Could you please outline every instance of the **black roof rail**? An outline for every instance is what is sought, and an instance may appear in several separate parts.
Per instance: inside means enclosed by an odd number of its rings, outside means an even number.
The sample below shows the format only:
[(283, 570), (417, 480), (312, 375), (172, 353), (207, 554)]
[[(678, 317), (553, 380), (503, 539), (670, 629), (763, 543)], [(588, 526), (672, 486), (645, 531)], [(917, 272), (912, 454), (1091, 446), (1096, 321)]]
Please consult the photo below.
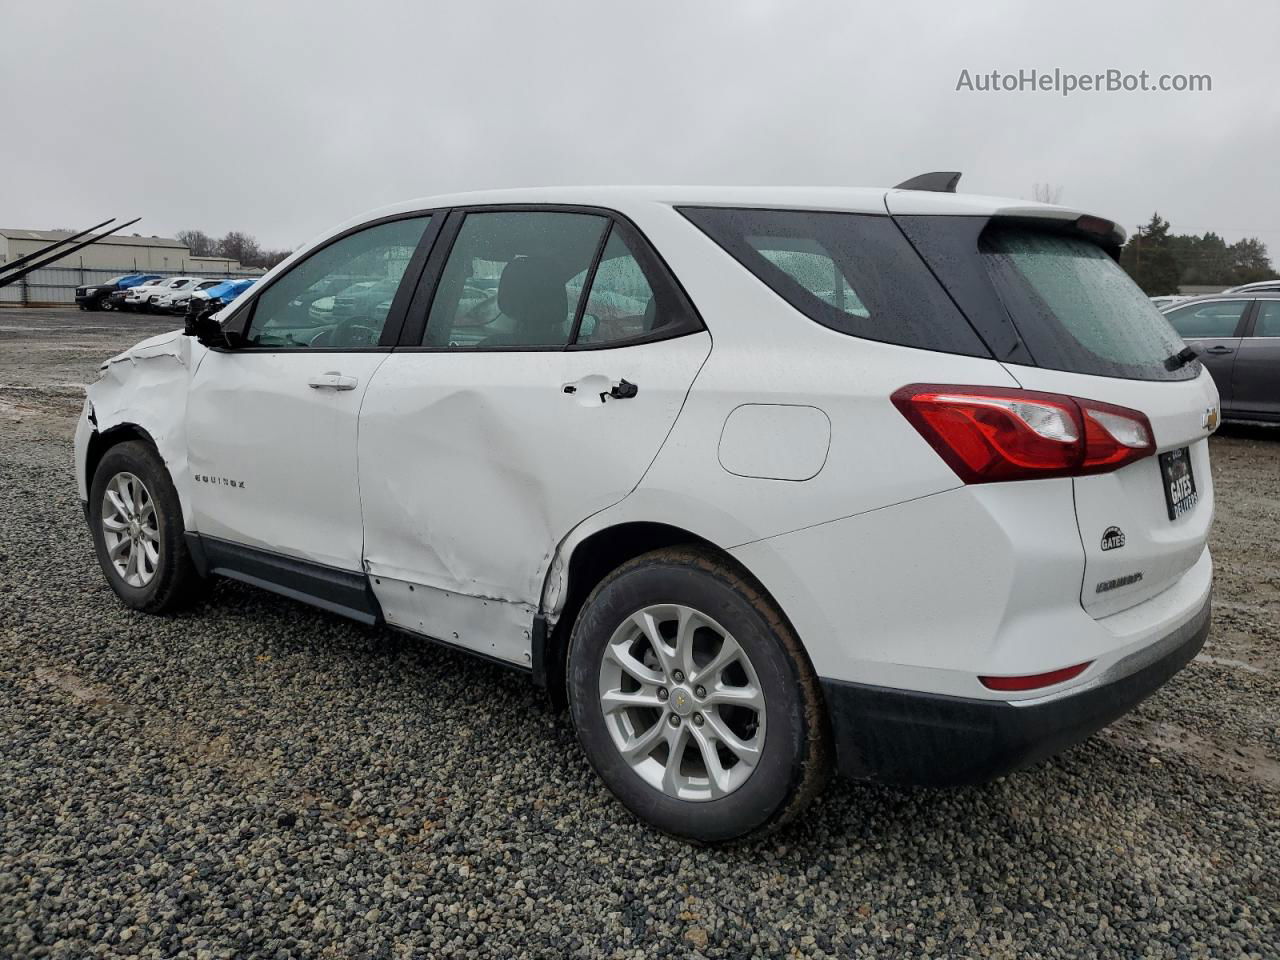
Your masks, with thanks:
[(911, 178), (896, 185), (894, 189), (955, 193), (962, 172), (950, 171), (925, 173)]

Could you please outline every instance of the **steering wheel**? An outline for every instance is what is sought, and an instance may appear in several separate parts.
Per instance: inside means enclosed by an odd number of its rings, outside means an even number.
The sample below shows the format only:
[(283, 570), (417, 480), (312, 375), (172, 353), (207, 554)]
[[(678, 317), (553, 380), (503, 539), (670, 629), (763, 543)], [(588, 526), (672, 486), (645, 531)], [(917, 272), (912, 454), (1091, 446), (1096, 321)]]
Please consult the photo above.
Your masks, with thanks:
[(376, 346), (380, 335), (379, 331), (363, 322), (364, 318), (351, 318), (338, 323), (335, 327), (317, 334), (311, 341), (310, 346)]

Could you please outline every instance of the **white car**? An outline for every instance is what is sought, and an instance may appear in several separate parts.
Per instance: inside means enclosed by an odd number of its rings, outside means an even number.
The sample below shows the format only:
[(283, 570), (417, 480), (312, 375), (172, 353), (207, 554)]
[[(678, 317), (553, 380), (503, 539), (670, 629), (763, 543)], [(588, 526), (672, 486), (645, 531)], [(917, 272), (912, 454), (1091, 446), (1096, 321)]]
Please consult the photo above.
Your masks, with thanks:
[(156, 306), (160, 298), (191, 287), (202, 280), (198, 277), (180, 276), (161, 279), (153, 284), (144, 284), (129, 290), (124, 299), (126, 306), (138, 310), (145, 310)]
[(1280, 291), (1280, 279), (1273, 279), (1271, 280), (1259, 281), (1236, 286), (1223, 291), (1225, 293), (1252, 293), (1275, 292)]
[[(412, 201), (352, 222), (276, 267), (245, 296), (192, 328), (148, 339), (104, 364), (75, 434), (76, 478), (103, 572), (126, 606), (156, 613), (174, 608), (204, 576), (233, 577), (356, 619), (443, 642), (523, 671), (567, 705), (584, 751), (606, 784), (636, 816), (670, 833), (715, 842), (773, 828), (799, 814), (832, 768), (849, 777), (933, 784), (985, 781), (1079, 741), (1152, 693), (1201, 649), (1210, 618), (1213, 491), (1207, 439), (1218, 421), (1214, 382), (1114, 259), (1124, 232), (1109, 220), (1056, 206), (919, 189), (629, 188), (510, 190)], [(308, 306), (338, 278), (373, 274), (396, 287), (387, 310), (365, 296), (340, 316), (312, 317)]]
[(109, 296), (109, 305), (106, 309), (137, 309), (138, 304), (144, 296), (148, 297), (170, 278), (154, 277), (134, 286), (112, 292)]
[(171, 289), (155, 296), (150, 305), (158, 311), (184, 311), (189, 301), (194, 293), (227, 282), (223, 279), (208, 279), (192, 278), (190, 282), (177, 289)]

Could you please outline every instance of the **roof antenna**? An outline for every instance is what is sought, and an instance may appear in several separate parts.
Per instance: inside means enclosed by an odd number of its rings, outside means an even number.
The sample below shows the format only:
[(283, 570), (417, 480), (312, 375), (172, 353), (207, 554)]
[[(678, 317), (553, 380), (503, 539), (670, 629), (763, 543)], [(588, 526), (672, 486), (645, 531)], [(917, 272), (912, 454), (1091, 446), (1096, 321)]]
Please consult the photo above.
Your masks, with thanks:
[(913, 177), (896, 185), (893, 189), (954, 193), (961, 176), (961, 172), (951, 171), (931, 172)]

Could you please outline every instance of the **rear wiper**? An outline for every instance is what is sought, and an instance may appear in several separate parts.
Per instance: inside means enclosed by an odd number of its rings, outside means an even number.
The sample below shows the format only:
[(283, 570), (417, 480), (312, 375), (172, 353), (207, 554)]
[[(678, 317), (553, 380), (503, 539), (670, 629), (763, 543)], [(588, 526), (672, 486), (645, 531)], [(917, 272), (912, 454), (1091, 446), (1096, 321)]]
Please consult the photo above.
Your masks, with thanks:
[(1185, 347), (1177, 353), (1166, 358), (1164, 362), (1165, 368), (1170, 372), (1175, 371), (1188, 364), (1197, 358), (1197, 355), (1193, 349), (1189, 347)]

